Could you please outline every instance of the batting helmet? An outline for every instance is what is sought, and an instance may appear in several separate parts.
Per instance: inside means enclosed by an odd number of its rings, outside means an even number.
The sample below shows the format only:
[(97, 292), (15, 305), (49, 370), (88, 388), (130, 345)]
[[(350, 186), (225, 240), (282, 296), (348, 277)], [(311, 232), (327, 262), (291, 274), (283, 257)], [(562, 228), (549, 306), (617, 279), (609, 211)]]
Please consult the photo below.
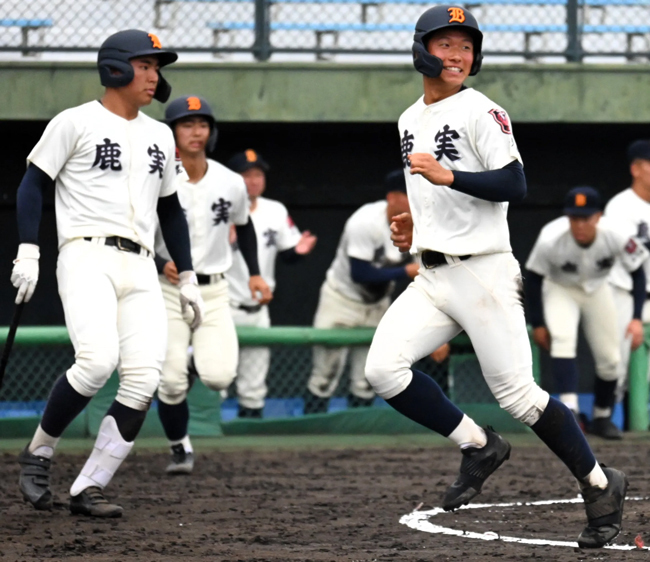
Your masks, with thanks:
[[(98, 52), (97, 61), (101, 84), (106, 87), (117, 88), (128, 85), (133, 79), (134, 73), (130, 60), (137, 57), (156, 55), (160, 68), (176, 61), (178, 56), (175, 52), (162, 49), (161, 43), (156, 35), (139, 30), (132, 29), (118, 32), (108, 37), (101, 46)], [(159, 79), (155, 93), (154, 98), (163, 103), (167, 101), (171, 93), (171, 86), (158, 71)], [(120, 74), (113, 74), (116, 69)]]
[(172, 101), (167, 107), (165, 111), (165, 122), (173, 129), (174, 123), (183, 118), (195, 116), (200, 116), (205, 118), (208, 122), (210, 126), (210, 134), (206, 147), (208, 152), (212, 152), (215, 148), (217, 137), (217, 133), (216, 122), (210, 106), (203, 98), (193, 95), (180, 97)]
[(425, 11), (417, 20), (412, 50), (414, 66), (418, 71), (426, 76), (434, 78), (440, 75), (444, 66), (441, 59), (430, 54), (427, 48), (427, 43), (431, 34), (441, 29), (448, 28), (456, 28), (468, 32), (473, 39), (474, 49), (474, 60), (470, 72), (470, 76), (476, 75), (480, 70), (482, 62), (482, 45), (483, 35), (474, 16), (466, 8), (450, 5), (439, 5)]

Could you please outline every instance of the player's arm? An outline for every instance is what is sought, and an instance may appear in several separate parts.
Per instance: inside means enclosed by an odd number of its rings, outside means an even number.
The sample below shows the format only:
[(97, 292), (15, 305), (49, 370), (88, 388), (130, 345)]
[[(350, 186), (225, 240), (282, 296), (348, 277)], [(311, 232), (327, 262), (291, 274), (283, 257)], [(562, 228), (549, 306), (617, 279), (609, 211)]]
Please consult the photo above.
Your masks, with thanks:
[(418, 274), (418, 263), (410, 263), (405, 266), (390, 267), (378, 268), (368, 261), (350, 257), (350, 271), (352, 280), (356, 283), (363, 284), (377, 284), (406, 279), (412, 279)]
[(633, 312), (633, 317), (626, 330), (626, 336), (631, 336), (631, 346), (633, 350), (637, 349), (643, 342), (643, 335), (642, 312), (646, 297), (646, 277), (643, 265), (631, 273), (633, 284), (632, 292), (634, 305)]
[(278, 254), (285, 263), (294, 263), (300, 261), (309, 254), (310, 254), (317, 242), (317, 237), (309, 231), (305, 231), (301, 233), (300, 238), (295, 246), (279, 252)]
[(533, 338), (536, 344), (542, 348), (548, 351), (550, 350), (550, 336), (544, 322), (542, 292), (543, 276), (533, 271), (527, 270), (526, 279), (526, 290), (529, 318), (531, 324), (533, 328)]
[(262, 304), (266, 304), (272, 300), (272, 292), (262, 277), (260, 271), (258, 259), (257, 240), (255, 229), (252, 221), (249, 215), (247, 223), (243, 225), (235, 225), (238, 245), (242, 256), (249, 270), (249, 286), (252, 296)]

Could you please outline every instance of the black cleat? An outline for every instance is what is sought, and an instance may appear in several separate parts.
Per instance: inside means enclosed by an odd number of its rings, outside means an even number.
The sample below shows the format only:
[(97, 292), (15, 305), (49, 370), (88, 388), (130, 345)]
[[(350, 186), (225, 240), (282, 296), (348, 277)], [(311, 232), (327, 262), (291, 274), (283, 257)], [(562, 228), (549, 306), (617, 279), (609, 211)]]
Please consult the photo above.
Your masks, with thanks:
[(304, 414), (314, 414), (327, 413), (329, 404), (329, 398), (325, 398), (319, 397), (308, 391), (307, 392), (304, 399)]
[(629, 484), (625, 474), (619, 470), (603, 467), (603, 471), (608, 478), (608, 485), (604, 490), (596, 487), (589, 487), (582, 491), (588, 520), (588, 524), (578, 538), (578, 544), (580, 548), (601, 548), (613, 540), (621, 532), (623, 511), (625, 496)]
[(21, 467), (19, 479), (19, 486), (24, 500), (30, 503), (38, 510), (51, 510), (53, 505), (53, 500), (51, 491), (49, 485), (51, 459), (34, 455), (28, 451), (27, 447), (19, 454), (18, 461)]
[(610, 440), (621, 440), (623, 437), (621, 432), (611, 420), (609, 417), (603, 417), (601, 418), (596, 418), (592, 421), (589, 432), (602, 438)]
[(511, 445), (491, 428), (487, 427), (485, 431), (487, 438), (487, 443), (483, 448), (469, 447), (461, 451), (463, 456), (461, 462), (460, 473), (457, 479), (445, 492), (442, 507), (445, 511), (453, 510), (467, 504), (480, 493), (485, 480), (494, 472), (510, 457)]
[(192, 473), (194, 465), (194, 454), (186, 452), (182, 443), (171, 446), (172, 457), (170, 463), (166, 468), (166, 473), (171, 475), (188, 474)]
[(85, 515), (94, 517), (111, 518), (121, 517), (124, 509), (118, 505), (109, 503), (104, 496), (101, 488), (97, 487), (89, 487), (76, 496), (71, 496), (69, 505), (71, 513), (75, 515)]
[(238, 415), (237, 413), (238, 418), (247, 419), (263, 419), (263, 408), (249, 408), (239, 405), (238, 408)]

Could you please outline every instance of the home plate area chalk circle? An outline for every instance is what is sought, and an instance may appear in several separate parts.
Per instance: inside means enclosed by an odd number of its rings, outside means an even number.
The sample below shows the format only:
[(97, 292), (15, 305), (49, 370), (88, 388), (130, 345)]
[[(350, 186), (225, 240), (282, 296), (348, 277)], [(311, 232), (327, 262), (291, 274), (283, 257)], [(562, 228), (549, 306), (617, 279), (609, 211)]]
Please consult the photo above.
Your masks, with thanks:
[[(577, 542), (562, 541), (541, 539), (529, 539), (511, 536), (501, 535), (491, 531), (481, 533), (440, 526), (429, 521), (441, 513), (447, 513), (440, 507), (426, 511), (414, 511), (401, 517), (399, 522), (415, 530), (431, 533), (457, 536), (465, 538), (489, 541), (497, 541), (530, 545), (552, 546), (578, 548)], [(562, 504), (574, 504), (583, 502), (582, 497), (577, 498), (528, 502), (524, 502), (489, 504), (472, 504), (461, 507), (460, 509), (474, 509), (472, 510), (533, 506), (542, 506)], [(617, 550), (641, 550), (636, 545), (607, 545), (604, 549)], [(625, 501), (637, 501), (650, 499), (643, 497), (628, 497)], [(641, 549), (649, 550), (648, 546)]]

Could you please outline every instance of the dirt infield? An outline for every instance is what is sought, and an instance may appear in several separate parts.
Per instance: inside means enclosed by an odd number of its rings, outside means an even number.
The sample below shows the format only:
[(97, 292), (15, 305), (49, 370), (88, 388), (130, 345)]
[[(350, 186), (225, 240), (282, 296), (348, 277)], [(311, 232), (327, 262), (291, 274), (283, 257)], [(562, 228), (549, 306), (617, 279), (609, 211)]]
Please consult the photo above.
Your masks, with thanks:
[[(79, 454), (62, 453), (56, 457), (53, 481), (57, 508), (50, 513), (36, 512), (21, 501), (17, 488), (18, 467), (13, 453), (0, 453), (0, 561), (65, 560), (122, 561), (199, 560), (224, 561), (437, 561), (531, 560), (554, 561), (598, 560), (619, 561), (650, 559), (650, 552), (588, 551), (565, 547), (529, 546), (419, 532), (398, 523), (400, 518), (422, 502), (421, 510), (435, 508), (445, 487), (455, 478), (460, 456), (455, 448), (410, 447), (397, 448), (200, 451), (200, 445), (195, 473), (190, 477), (165, 477), (166, 453), (137, 451), (130, 456), (106, 493), (125, 507), (125, 517), (115, 520), (99, 520), (69, 515), (65, 501), (68, 488), (85, 459)], [(585, 521), (581, 505), (465, 510), (435, 517), (436, 524), (471, 531), (489, 531), (517, 537), (575, 541)], [(514, 449), (512, 457), (486, 484), (480, 503), (519, 502), (576, 497), (577, 489), (564, 467), (541, 446), (521, 446)], [(637, 440), (614, 446), (594, 441), (600, 461), (625, 470), (631, 481), (630, 497), (650, 494), (650, 441)], [(623, 531), (616, 543), (631, 544), (638, 533), (650, 543), (650, 501), (628, 501)]]

